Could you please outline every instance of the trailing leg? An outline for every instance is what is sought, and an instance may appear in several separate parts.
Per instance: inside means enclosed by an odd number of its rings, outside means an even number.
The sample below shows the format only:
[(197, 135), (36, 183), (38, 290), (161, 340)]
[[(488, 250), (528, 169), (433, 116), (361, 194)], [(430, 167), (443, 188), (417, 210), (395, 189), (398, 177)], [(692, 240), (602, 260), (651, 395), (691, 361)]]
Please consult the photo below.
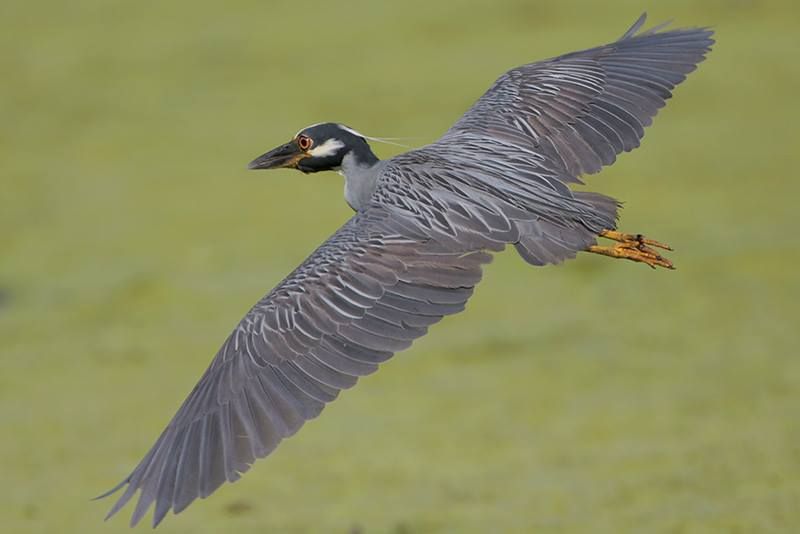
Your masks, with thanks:
[(669, 269), (674, 269), (672, 262), (658, 253), (653, 247), (668, 250), (673, 250), (669, 246), (660, 242), (646, 238), (640, 234), (628, 234), (610, 230), (604, 230), (598, 235), (617, 242), (617, 245), (609, 246), (591, 245), (585, 251), (615, 258), (621, 258), (644, 263), (652, 268), (661, 267)]

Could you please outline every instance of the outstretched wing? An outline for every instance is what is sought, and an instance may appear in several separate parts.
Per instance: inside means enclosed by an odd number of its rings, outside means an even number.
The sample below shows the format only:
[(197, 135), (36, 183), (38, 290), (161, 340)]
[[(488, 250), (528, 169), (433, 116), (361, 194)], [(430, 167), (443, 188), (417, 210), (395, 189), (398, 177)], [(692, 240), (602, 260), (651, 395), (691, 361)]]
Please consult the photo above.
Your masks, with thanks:
[(479, 233), (486, 236), (487, 226), (482, 221), (497, 221), (511, 228), (505, 233), (525, 260), (536, 265), (562, 262), (595, 243), (599, 231), (615, 228), (618, 202), (599, 193), (572, 191), (567, 184), (580, 182), (579, 175), (596, 172), (615, 161), (617, 154), (637, 148), (646, 128), (676, 87), (702, 61), (713, 43), (709, 29), (650, 30), (637, 34), (645, 19), (644, 14), (617, 42), (515, 68), (505, 73), (437, 142), (394, 158), (384, 171), (375, 195), (381, 202), (394, 205), (423, 220), (448, 228), (466, 224), (480, 228)]
[(355, 385), (358, 377), (374, 372), (380, 363), (407, 347), (443, 316), (461, 311), (481, 276), (481, 265), (492, 259), (479, 245), (470, 250), (452, 239), (437, 242), (434, 231), (423, 234), (399, 215), (377, 206), (358, 213), (290, 275), (247, 313), (217, 354), (212, 363), (146, 456), (125, 480), (105, 495), (126, 488), (107, 516), (113, 515), (141, 490), (131, 523), (136, 524), (154, 502), (153, 526), (157, 525), (170, 509), (180, 512), (198, 497), (207, 497), (226, 480), (235, 481), (256, 458), (266, 456), (286, 437), (295, 433), (305, 421), (315, 417), (341, 390)]
[(657, 112), (672, 95), (672, 91), (702, 61), (714, 42), (710, 28), (699, 28), (658, 31), (661, 26), (637, 34), (647, 17), (643, 14), (620, 39), (609, 44), (518, 67), (503, 74), (491, 87), (451, 128), (436, 144), (441, 152), (467, 145), (474, 157), (519, 157), (534, 149), (536, 156), (533, 167), (542, 167), (553, 173), (563, 182), (576, 182), (581, 174), (598, 172), (603, 166), (612, 164), (619, 153), (636, 148)]

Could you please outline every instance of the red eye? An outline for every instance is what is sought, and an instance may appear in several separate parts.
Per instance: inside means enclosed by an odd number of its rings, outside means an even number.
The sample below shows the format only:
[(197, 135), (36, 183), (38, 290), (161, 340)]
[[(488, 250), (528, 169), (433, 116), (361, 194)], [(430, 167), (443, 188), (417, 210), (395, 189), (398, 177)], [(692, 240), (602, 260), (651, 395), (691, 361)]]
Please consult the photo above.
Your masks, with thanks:
[(304, 135), (300, 135), (297, 139), (297, 143), (300, 149), (305, 151), (310, 149), (313, 144), (313, 140), (309, 137)]

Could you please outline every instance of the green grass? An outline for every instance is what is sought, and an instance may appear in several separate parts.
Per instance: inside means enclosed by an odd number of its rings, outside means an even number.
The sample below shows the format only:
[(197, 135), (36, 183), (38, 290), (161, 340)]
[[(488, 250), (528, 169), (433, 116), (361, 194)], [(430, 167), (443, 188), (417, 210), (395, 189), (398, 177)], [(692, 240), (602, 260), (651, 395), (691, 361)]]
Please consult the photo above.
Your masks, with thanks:
[(0, 529), (4, 532), (125, 532), (130, 509), (105, 525), (101, 520), (112, 501), (88, 502), (126, 475), (153, 442), (239, 317), (348, 217), (340, 176), (245, 172), (246, 162), (313, 121), (340, 120), (373, 135), (413, 137), (416, 145), (435, 139), (505, 68), (616, 38), (647, 7), (654, 23), (673, 18), (681, 25), (715, 25), (717, 48), (658, 118), (640, 148), (588, 183), (627, 202), (620, 228), (651, 235), (675, 245), (676, 272), (653, 272), (641, 266), (585, 255), (560, 267), (530, 268), (511, 251), (496, 258), (465, 314), (445, 321), (423, 340), (353, 388), (242, 479), (162, 524), (161, 532), (797, 532), (800, 527), (800, 299), (796, 155), (799, 77), (795, 2), (722, 1), (695, 2), (419, 2), (15, 2), (0, 6), (0, 274)]

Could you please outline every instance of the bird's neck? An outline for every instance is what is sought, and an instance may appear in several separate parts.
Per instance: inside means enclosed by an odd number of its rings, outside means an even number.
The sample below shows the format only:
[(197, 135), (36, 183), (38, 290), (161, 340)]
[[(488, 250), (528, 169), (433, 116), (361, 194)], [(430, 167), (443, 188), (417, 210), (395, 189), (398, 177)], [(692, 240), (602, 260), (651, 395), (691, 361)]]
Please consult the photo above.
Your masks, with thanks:
[(347, 152), (342, 161), (340, 172), (345, 178), (344, 196), (348, 204), (353, 210), (358, 211), (366, 206), (377, 184), (377, 178), (383, 163), (372, 153), (370, 148)]

